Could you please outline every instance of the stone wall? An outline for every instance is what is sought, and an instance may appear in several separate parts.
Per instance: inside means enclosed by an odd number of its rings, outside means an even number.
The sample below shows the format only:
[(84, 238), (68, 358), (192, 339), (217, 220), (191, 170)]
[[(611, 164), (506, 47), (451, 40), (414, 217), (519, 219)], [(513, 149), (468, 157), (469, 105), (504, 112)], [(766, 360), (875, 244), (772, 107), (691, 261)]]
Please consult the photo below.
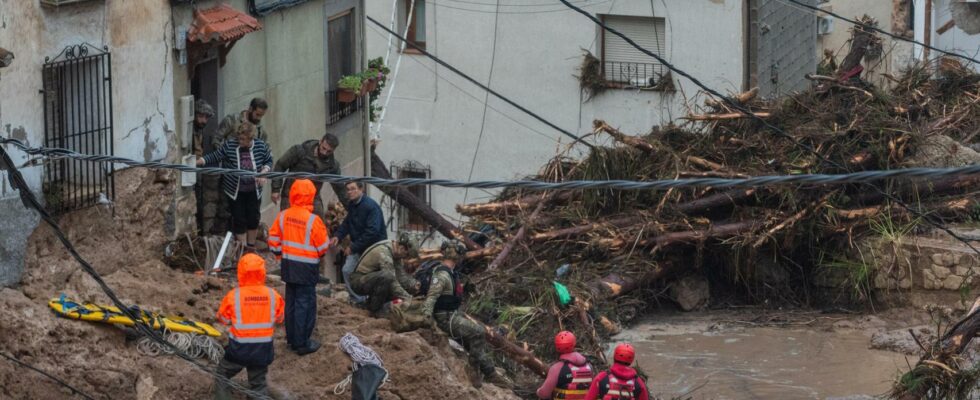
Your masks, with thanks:
[[(945, 234), (937, 234), (932, 235), (908, 236), (888, 241), (879, 237), (869, 238), (855, 244), (855, 248), (848, 252), (847, 261), (838, 262), (836, 266), (824, 266), (817, 273), (814, 282), (818, 288), (844, 290), (853, 290), (861, 268), (868, 268), (867, 283), (864, 287), (873, 294), (873, 300), (892, 305), (921, 305), (932, 302), (939, 302), (961, 308), (972, 301), (973, 289), (980, 276), (980, 259), (973, 250)], [(971, 299), (964, 303), (962, 299)]]

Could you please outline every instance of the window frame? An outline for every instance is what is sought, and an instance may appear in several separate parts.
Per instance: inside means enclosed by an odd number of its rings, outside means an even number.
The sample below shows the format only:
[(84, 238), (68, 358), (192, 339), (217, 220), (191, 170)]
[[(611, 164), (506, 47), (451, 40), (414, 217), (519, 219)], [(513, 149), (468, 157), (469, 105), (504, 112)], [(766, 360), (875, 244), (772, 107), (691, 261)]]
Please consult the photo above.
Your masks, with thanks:
[[(427, 233), (432, 231), (433, 229), (420, 215), (399, 204), (397, 211), (397, 228), (399, 232), (404, 232)], [(430, 166), (413, 161), (406, 161), (400, 164), (391, 166), (392, 176), (398, 179), (416, 178), (421, 179), (431, 179), (432, 174)], [(422, 186), (414, 186), (405, 188), (410, 192), (418, 197), (421, 191), (422, 197), (419, 199), (431, 208), (432, 202), (431, 187), (427, 185)]]
[[(423, 20), (424, 25), (428, 26), (425, 13), (426, 8), (424, 6), (421, 14), (418, 13), (418, 3), (425, 4), (426, 0), (402, 0), (403, 11), (403, 15), (405, 26), (402, 27), (407, 29), (405, 38), (411, 43), (423, 50), (427, 50), (426, 41), (417, 41), (417, 23), (420, 14)], [(407, 53), (422, 54), (418, 49), (406, 45), (403, 52)], [(416, 5), (413, 11), (413, 17), (411, 21), (408, 20), (408, 13), (412, 5), (413, 1)]]
[[(599, 29), (599, 35), (601, 76), (605, 79), (607, 88), (641, 88), (659, 90), (670, 77), (669, 70), (662, 64), (651, 57), (652, 62), (646, 63), (615, 61), (609, 60), (607, 54), (607, 32), (603, 29)], [(609, 79), (610, 75), (607, 69), (609, 63), (636, 64), (636, 68), (643, 67), (644, 71), (651, 70), (649, 74), (644, 74), (644, 79), (648, 79), (648, 84), (644, 86), (635, 86), (628, 80)], [(657, 16), (647, 16), (604, 14), (600, 14), (599, 19), (605, 24), (609, 24), (609, 18), (625, 18), (646, 19), (655, 24), (653, 29), (657, 32), (656, 23), (663, 21), (663, 37), (656, 40), (663, 43), (662, 48), (659, 43), (655, 51), (658, 55), (666, 58), (668, 41), (667, 21), (665, 17)]]

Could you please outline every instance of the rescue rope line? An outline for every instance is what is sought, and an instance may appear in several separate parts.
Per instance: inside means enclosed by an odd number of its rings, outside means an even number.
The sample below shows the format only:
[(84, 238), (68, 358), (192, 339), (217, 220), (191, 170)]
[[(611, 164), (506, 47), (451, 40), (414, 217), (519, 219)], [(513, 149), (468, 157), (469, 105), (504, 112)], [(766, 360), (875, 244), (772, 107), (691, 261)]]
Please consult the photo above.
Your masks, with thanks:
[[(386, 373), (379, 388), (389, 382), (389, 372), (384, 367), (383, 362), (376, 352), (372, 349), (362, 344), (358, 337), (348, 331), (340, 340), (339, 347), (353, 360), (352, 371), (356, 371), (360, 368), (367, 365), (373, 365), (382, 369)], [(346, 392), (351, 385), (353, 373), (351, 373), (343, 380), (336, 384), (333, 391), (335, 395), (340, 395)]]
[(18, 365), (36, 372), (54, 381), (64, 387), (68, 388), (74, 394), (89, 400), (95, 400), (93, 397), (58, 378), (46, 372), (21, 361), (18, 359), (3, 352), (0, 352), (0, 356)]
[[(172, 332), (165, 328), (164, 335), (168, 341), (173, 344), (177, 351), (181, 351), (195, 358), (206, 358), (216, 365), (224, 355), (224, 348), (214, 340), (206, 335), (201, 335), (192, 333)], [(161, 344), (148, 337), (144, 336), (139, 338), (136, 344), (138, 352), (146, 356), (155, 357), (161, 354), (173, 355), (175, 351)]]
[(145, 336), (149, 337), (166, 348), (174, 350), (175, 355), (223, 383), (236, 390), (254, 398), (265, 400), (272, 400), (269, 396), (249, 389), (231, 379), (216, 373), (209, 367), (200, 363), (194, 358), (184, 352), (177, 349), (139, 316), (117, 296), (91, 264), (82, 257), (56, 221), (44, 208), (31, 190), (25, 179), (11, 159), (5, 148), (0, 145), (0, 169), (8, 170), (10, 184), (19, 194), (25, 208), (34, 209), (45, 223), (51, 227), (55, 235), (73, 258), (80, 264), (84, 272), (90, 275), (116, 307), (125, 315), (135, 322), (134, 328)]
[(890, 179), (912, 179), (975, 175), (980, 175), (980, 165), (950, 168), (914, 168), (862, 171), (843, 174), (812, 174), (760, 176), (742, 179), (708, 178), (694, 178), (645, 181), (619, 180), (580, 180), (557, 182), (549, 182), (522, 180), (514, 181), (478, 181), (466, 182), (443, 179), (391, 179), (296, 172), (274, 172), (260, 173), (238, 169), (196, 167), (158, 162), (142, 162), (121, 157), (81, 154), (70, 150), (44, 147), (32, 148), (15, 139), (0, 139), (1, 144), (12, 144), (30, 154), (47, 156), (55, 158), (68, 158), (92, 162), (116, 163), (153, 169), (167, 169), (211, 175), (227, 175), (243, 177), (258, 177), (270, 179), (295, 178), (334, 183), (361, 182), (378, 186), (438, 186), (456, 188), (518, 188), (534, 190), (570, 190), (593, 189), (642, 190), (664, 190), (674, 188), (703, 187), (709, 186), (719, 188), (742, 187), (758, 187), (791, 184), (830, 185), (865, 183)]

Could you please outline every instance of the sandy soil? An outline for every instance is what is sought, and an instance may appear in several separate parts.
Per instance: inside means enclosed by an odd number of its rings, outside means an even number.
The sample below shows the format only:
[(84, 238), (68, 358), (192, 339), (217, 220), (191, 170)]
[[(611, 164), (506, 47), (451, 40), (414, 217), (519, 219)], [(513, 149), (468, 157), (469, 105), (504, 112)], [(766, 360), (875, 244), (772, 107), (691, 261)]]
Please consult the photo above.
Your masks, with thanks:
[[(108, 299), (56, 240), (46, 226), (34, 232), (29, 242), (27, 269), (21, 286), (0, 290), (0, 306), (9, 312), (0, 324), (1, 351), (56, 376), (98, 398), (127, 399), (197, 399), (210, 397), (211, 377), (170, 356), (146, 357), (137, 352), (135, 342), (127, 341), (124, 330), (108, 325), (58, 318), (46, 307), (48, 299), (64, 293), (77, 299), (106, 303)], [(225, 292), (233, 287), (233, 283), (216, 278), (207, 278), (174, 270), (163, 263), (165, 211), (169, 202), (154, 203), (151, 199), (167, 199), (168, 184), (153, 172), (129, 169), (118, 173), (115, 215), (108, 208), (91, 208), (63, 217), (60, 222), (85, 259), (89, 260), (124, 301), (152, 310), (161, 310), (214, 324), (214, 312)], [(367, 313), (330, 298), (319, 297), (316, 337), (325, 345), (319, 352), (301, 358), (286, 349), (283, 328), (276, 331), (276, 362), (272, 365), (269, 378), (277, 397), (303, 399), (344, 399), (351, 395), (333, 395), (333, 386), (347, 376), (351, 360), (335, 345), (347, 331), (359, 336), (363, 343), (379, 353), (390, 373), (391, 381), (379, 392), (384, 399), (496, 399), (517, 398), (511, 393), (488, 384), (477, 390), (470, 382), (471, 369), (465, 357), (452, 349), (444, 335), (427, 330), (401, 334), (392, 333), (386, 320), (370, 318)], [(23, 399), (71, 398), (70, 392), (39, 375), (8, 362), (0, 361), (0, 398)], [(275, 288), (284, 294), (284, 287), (279, 283)]]

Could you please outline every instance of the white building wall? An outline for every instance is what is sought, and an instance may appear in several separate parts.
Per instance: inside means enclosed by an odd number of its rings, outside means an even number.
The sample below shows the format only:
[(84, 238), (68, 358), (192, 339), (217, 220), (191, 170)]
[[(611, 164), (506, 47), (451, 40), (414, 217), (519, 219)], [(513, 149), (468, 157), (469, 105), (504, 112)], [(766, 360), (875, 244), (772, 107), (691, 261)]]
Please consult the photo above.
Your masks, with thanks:
[[(559, 126), (580, 136), (591, 131), (592, 119), (602, 119), (630, 134), (647, 133), (652, 126), (668, 122), (687, 114), (683, 102), (698, 95), (698, 88), (678, 75), (673, 76), (677, 92), (671, 93), (612, 89), (583, 104), (577, 77), (584, 48), (598, 55), (599, 28), (582, 15), (562, 8), (560, 4), (537, 7), (502, 7), (501, 13), (471, 11), (489, 9), (471, 5), (465, 10), (427, 2), (427, 50), (495, 90)], [(533, 174), (570, 139), (491, 95), (482, 137), (485, 91), (421, 55), (405, 54), (380, 135), (379, 155), (390, 165), (412, 160), (431, 167), (432, 177), (460, 180), (516, 179)], [(744, 29), (743, 0), (662, 0), (652, 1), (634, 1), (593, 2), (583, 8), (595, 14), (662, 17), (666, 19), (666, 58), (714, 89), (736, 93), (743, 88), (744, 64)], [(456, 203), (488, 200), (494, 193), (478, 190), (463, 190), (432, 187), (432, 204), (436, 211), (454, 217)], [(368, 21), (368, 57), (385, 56), (387, 49), (388, 35)], [(368, 3), (368, 15), (388, 26), (391, 21), (391, 1), (373, 1)], [(571, 156), (581, 155), (585, 148), (579, 145)], [(387, 63), (394, 68), (397, 51)]]
[[(170, 17), (169, 0), (112, 1), (92, 1), (54, 8), (45, 8), (36, 0), (0, 0), (0, 46), (14, 53), (15, 58), (11, 66), (0, 70), (0, 135), (24, 140), (32, 146), (44, 145), (44, 121), (42, 87), (42, 69), (46, 57), (55, 58), (66, 46), (87, 43), (99, 48), (108, 47), (111, 57), (114, 150), (116, 155), (139, 160), (161, 160), (166, 158), (175, 125), (169, 30)], [(37, 225), (36, 217), (31, 213), (26, 213), (10, 185), (5, 172), (0, 172), (0, 272), (0, 285), (16, 282), (21, 272), (26, 236)], [(36, 195), (41, 193), (43, 166), (28, 166), (19, 169)], [(12, 151), (13, 161), (19, 165), (29, 160), (25, 153)]]

